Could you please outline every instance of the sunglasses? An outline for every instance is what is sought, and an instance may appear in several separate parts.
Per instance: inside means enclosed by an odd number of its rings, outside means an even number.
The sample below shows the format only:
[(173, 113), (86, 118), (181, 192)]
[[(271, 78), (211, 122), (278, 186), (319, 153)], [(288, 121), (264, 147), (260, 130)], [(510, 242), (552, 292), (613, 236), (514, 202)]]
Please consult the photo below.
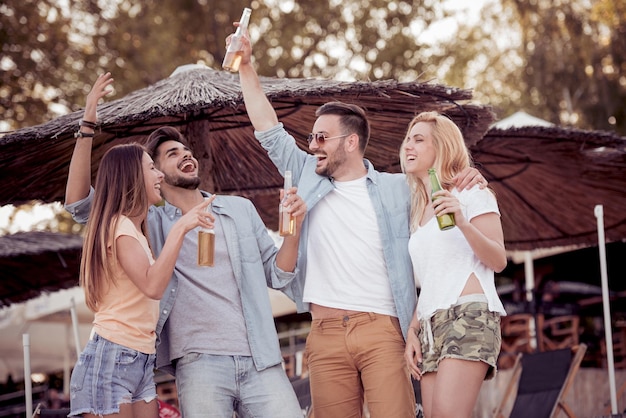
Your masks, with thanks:
[(307, 138), (307, 141), (309, 145), (315, 140), (319, 146), (323, 145), (326, 141), (334, 139), (346, 137), (352, 134), (345, 134), (337, 136), (331, 137), (326, 137), (324, 133), (319, 132), (317, 133), (310, 133)]

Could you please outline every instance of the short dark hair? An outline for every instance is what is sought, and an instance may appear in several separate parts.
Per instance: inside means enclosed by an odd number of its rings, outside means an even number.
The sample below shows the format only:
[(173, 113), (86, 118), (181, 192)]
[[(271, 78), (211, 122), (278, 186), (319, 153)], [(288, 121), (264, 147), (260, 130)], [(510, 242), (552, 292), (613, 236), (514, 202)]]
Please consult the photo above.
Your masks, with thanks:
[(157, 149), (162, 143), (170, 140), (179, 142), (188, 147), (188, 144), (183, 134), (177, 129), (173, 127), (168, 126), (164, 126), (157, 129), (150, 134), (147, 140), (146, 149), (151, 158), (156, 161), (157, 157)]
[(359, 136), (359, 147), (361, 152), (364, 153), (369, 141), (370, 135), (370, 124), (368, 120), (364, 109), (356, 105), (337, 101), (333, 101), (325, 104), (316, 110), (316, 117), (319, 117), (323, 115), (335, 115), (340, 116), (340, 122), (343, 128), (349, 131), (354, 132)]

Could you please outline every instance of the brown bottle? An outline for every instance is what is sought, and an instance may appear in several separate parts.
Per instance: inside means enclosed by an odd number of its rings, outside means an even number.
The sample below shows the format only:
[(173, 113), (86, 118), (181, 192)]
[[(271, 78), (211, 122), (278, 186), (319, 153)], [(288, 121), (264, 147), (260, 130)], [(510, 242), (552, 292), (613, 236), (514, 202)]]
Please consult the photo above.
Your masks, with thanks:
[[(447, 230), (453, 228), (455, 225), (455, 221), (454, 214), (446, 213), (437, 217), (437, 220), (440, 230)], [(432, 196), (436, 192), (442, 190), (442, 188), (435, 169), (433, 168), (428, 170), (431, 186), (431, 195), (432, 201), (434, 201), (438, 198)]]
[[(205, 266), (210, 267), (214, 266), (215, 242), (215, 231), (212, 229), (201, 228), (198, 234), (198, 245), (197, 264), (200, 266)], [(207, 211), (211, 211), (211, 204), (206, 208)]]
[(215, 234), (214, 230), (203, 229), (198, 232), (198, 265), (210, 267), (214, 266), (215, 238)]

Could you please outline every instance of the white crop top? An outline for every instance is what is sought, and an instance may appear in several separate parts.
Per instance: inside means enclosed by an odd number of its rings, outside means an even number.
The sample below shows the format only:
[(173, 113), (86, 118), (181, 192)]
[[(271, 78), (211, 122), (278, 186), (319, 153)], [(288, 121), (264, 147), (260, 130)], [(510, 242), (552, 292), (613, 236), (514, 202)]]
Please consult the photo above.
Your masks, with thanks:
[[(436, 310), (448, 308), (456, 304), (467, 281), (472, 273), (476, 274), (487, 300), (490, 311), (506, 314), (495, 287), (494, 271), (489, 268), (478, 259), (460, 229), (457, 227), (444, 231), (439, 230), (435, 216), (424, 225), (419, 227), (411, 236), (409, 242), (409, 250), (413, 265), (416, 283), (421, 289), (417, 307), (418, 319), (429, 319)], [(451, 193), (459, 199), (464, 216), (468, 221), (477, 216), (487, 213), (495, 213), (500, 214), (495, 196), (488, 190), (475, 186), (469, 190), (458, 191), (454, 189)]]

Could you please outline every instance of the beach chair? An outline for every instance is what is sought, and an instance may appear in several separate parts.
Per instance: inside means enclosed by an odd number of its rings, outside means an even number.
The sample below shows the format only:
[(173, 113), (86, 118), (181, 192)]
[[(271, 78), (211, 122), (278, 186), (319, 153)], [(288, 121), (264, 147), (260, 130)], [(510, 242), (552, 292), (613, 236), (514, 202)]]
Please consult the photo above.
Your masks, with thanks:
[[(505, 390), (503, 398), (494, 413), (494, 418), (519, 418), (523, 417), (544, 418), (555, 418), (561, 411), (570, 418), (577, 418), (572, 410), (565, 402), (565, 398), (574, 381), (587, 348), (586, 344), (582, 343), (575, 347), (543, 352), (519, 354), (513, 368), (513, 374)], [(515, 399), (510, 413), (506, 413), (514, 390), (516, 383), (517, 387)]]
[(530, 353), (534, 351), (532, 344), (533, 338), (531, 334), (531, 329), (534, 328), (534, 318), (532, 314), (528, 313), (519, 313), (501, 317), (501, 349), (498, 361), (498, 369), (507, 369), (513, 366), (515, 359), (519, 353)]
[(557, 316), (547, 319), (542, 314), (538, 315), (537, 328), (539, 331), (539, 347), (540, 351), (547, 351), (576, 346), (579, 342), (580, 326), (580, 318), (576, 315), (565, 315)]

